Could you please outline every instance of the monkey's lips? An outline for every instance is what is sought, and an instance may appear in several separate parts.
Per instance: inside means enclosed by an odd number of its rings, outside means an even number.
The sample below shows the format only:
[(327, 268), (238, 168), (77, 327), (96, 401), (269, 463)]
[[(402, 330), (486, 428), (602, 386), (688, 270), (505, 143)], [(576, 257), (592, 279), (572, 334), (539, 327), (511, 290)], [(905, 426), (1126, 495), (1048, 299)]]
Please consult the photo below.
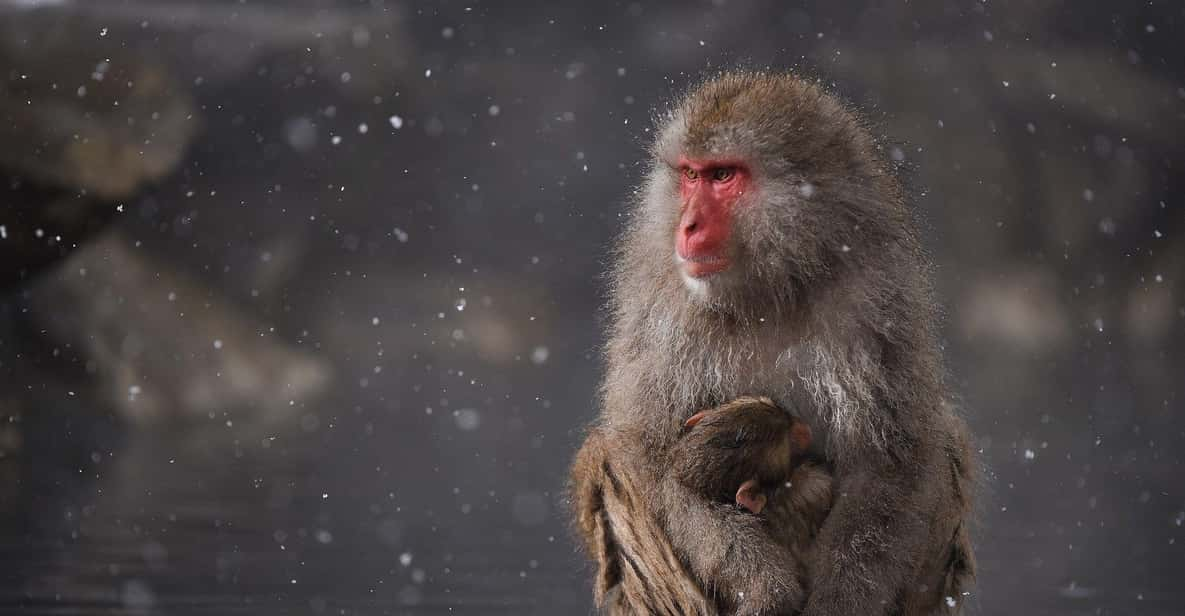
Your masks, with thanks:
[(720, 255), (705, 254), (684, 256), (676, 253), (676, 259), (686, 275), (695, 278), (704, 278), (728, 269), (730, 262), (728, 258)]

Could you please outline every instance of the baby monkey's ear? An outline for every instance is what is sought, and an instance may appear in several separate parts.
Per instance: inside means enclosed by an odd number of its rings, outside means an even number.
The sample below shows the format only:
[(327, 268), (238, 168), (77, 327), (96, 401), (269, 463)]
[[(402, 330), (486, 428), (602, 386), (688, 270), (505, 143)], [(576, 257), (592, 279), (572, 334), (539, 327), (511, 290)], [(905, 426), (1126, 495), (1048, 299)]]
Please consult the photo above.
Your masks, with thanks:
[(687, 419), (684, 425), (685, 428), (691, 428), (697, 425), (707, 414), (709, 410), (704, 410), (696, 413)]
[(790, 439), (793, 449), (792, 454), (797, 455), (805, 454), (809, 449), (812, 439), (812, 433), (808, 424), (798, 419), (794, 419), (790, 431)]

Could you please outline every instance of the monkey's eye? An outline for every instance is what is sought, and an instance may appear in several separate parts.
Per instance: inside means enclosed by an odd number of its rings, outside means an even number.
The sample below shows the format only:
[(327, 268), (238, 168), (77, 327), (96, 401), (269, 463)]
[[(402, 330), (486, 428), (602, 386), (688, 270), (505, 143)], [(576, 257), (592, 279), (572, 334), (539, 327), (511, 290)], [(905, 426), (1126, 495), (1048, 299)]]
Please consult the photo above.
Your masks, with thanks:
[(724, 182), (729, 180), (735, 175), (735, 170), (731, 168), (721, 167), (713, 170), (713, 176), (712, 174), (713, 181), (720, 182)]
[(699, 176), (697, 172), (693, 169), (689, 168), (684, 168), (684, 176), (689, 180), (697, 180)]

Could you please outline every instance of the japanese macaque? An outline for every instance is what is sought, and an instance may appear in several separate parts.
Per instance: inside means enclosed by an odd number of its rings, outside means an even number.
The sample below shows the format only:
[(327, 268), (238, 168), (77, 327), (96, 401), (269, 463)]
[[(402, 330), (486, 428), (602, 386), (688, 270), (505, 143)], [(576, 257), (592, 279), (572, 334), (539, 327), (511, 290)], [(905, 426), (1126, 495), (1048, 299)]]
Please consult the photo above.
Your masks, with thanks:
[[(612, 608), (663, 614), (929, 615), (958, 612), (974, 571), (968, 528), (973, 487), (972, 458), (966, 428), (947, 399), (927, 263), (917, 242), (901, 189), (872, 136), (848, 108), (817, 85), (788, 74), (737, 72), (719, 75), (693, 88), (661, 122), (653, 148), (653, 162), (616, 255), (609, 306), (611, 317), (600, 418), (577, 457), (572, 476), (573, 503), (579, 530), (600, 566), (596, 596)], [(697, 437), (697, 430), (733, 430), (773, 406), (810, 427), (809, 457), (822, 460), (822, 479), (828, 495), (809, 507), (816, 485), (771, 488), (770, 441), (738, 439), (736, 459), (710, 452), (728, 439)], [(735, 401), (756, 396), (770, 401), (717, 413)]]

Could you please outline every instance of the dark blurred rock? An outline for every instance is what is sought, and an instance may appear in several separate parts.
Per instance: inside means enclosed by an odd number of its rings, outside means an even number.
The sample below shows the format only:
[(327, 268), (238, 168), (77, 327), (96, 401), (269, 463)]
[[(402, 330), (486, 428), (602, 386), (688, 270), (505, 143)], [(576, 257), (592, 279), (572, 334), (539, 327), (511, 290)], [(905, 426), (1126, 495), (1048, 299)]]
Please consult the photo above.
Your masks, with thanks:
[(91, 40), (98, 32), (61, 27), (47, 31), (26, 32), (24, 36), (0, 37), (0, 118), (0, 141), (8, 145), (0, 150), (0, 194), (4, 207), (0, 222), (0, 285), (22, 279), (60, 257), (110, 221), (122, 204), (143, 186), (159, 180), (177, 167), (196, 129), (191, 98), (172, 78), (166, 66), (140, 54), (95, 52)]
[[(1185, 262), (1185, 243), (1162, 240), (1185, 232), (1185, 209), (1168, 210), (1160, 196), (1173, 187), (1165, 181), (1164, 163), (1181, 150), (1183, 90), (1164, 75), (1134, 64), (1114, 62), (1113, 54), (1085, 47), (1051, 55), (1037, 41), (994, 44), (982, 40), (973, 51), (921, 43), (904, 52), (889, 54), (856, 38), (832, 43), (830, 72), (843, 82), (860, 84), (888, 119), (887, 132), (902, 145), (885, 144), (892, 158), (920, 171), (916, 184), (926, 190), (920, 200), (946, 228), (938, 235), (949, 239), (940, 249), (963, 267), (943, 269), (944, 283), (961, 303), (951, 311), (960, 330), (980, 340), (989, 335), (1005, 347), (1024, 352), (1053, 353), (1076, 341), (1071, 330), (1103, 331), (1095, 322), (1123, 336), (1163, 337), (1171, 324), (1173, 307), (1160, 299), (1170, 295)], [(1142, 263), (1147, 275), (1136, 279), (1120, 272), (1132, 264), (1099, 255), (1127, 253)], [(1076, 297), (1092, 280), (1101, 293)]]
[(0, 184), (0, 289), (29, 278), (65, 255), (82, 241), (108, 224), (116, 216), (118, 204), (100, 203), (62, 190), (28, 183), (17, 178), (10, 178), (8, 183)]
[(296, 404), (319, 393), (328, 385), (330, 374), (326, 363), (278, 338), (268, 327), (173, 268), (151, 261), (148, 256), (136, 250), (118, 233), (107, 234), (72, 254), (52, 275), (46, 277), (28, 293), (28, 316), (44, 334), (44, 346), (71, 349), (108, 406), (136, 421), (159, 421), (179, 417), (208, 420), (268, 424), (287, 418)]
[(321, 80), (336, 87), (339, 91), (366, 99), (376, 94), (389, 94), (394, 75), (408, 68), (416, 56), (405, 31), (406, 21), (401, 3), (378, 0), (350, 4), (310, 0), (203, 1), (167, 0), (65, 1), (30, 7), (28, 2), (0, 3), (0, 38), (35, 47), (46, 41), (54, 45), (66, 40), (86, 52), (68, 59), (74, 63), (89, 56), (99, 60), (117, 55), (154, 59), (170, 66), (174, 77), (185, 84), (200, 87), (217, 86), (256, 70), (261, 57), (287, 52), (298, 52), (302, 81)]
[(171, 77), (167, 68), (146, 57), (92, 52), (88, 43), (73, 37), (47, 37), (17, 42), (1, 39), (0, 61), (8, 69), (0, 86), (0, 139), (17, 146), (0, 149), (0, 165), (27, 180), (108, 201), (126, 199), (147, 182), (158, 180), (177, 166), (196, 128), (191, 99)]

